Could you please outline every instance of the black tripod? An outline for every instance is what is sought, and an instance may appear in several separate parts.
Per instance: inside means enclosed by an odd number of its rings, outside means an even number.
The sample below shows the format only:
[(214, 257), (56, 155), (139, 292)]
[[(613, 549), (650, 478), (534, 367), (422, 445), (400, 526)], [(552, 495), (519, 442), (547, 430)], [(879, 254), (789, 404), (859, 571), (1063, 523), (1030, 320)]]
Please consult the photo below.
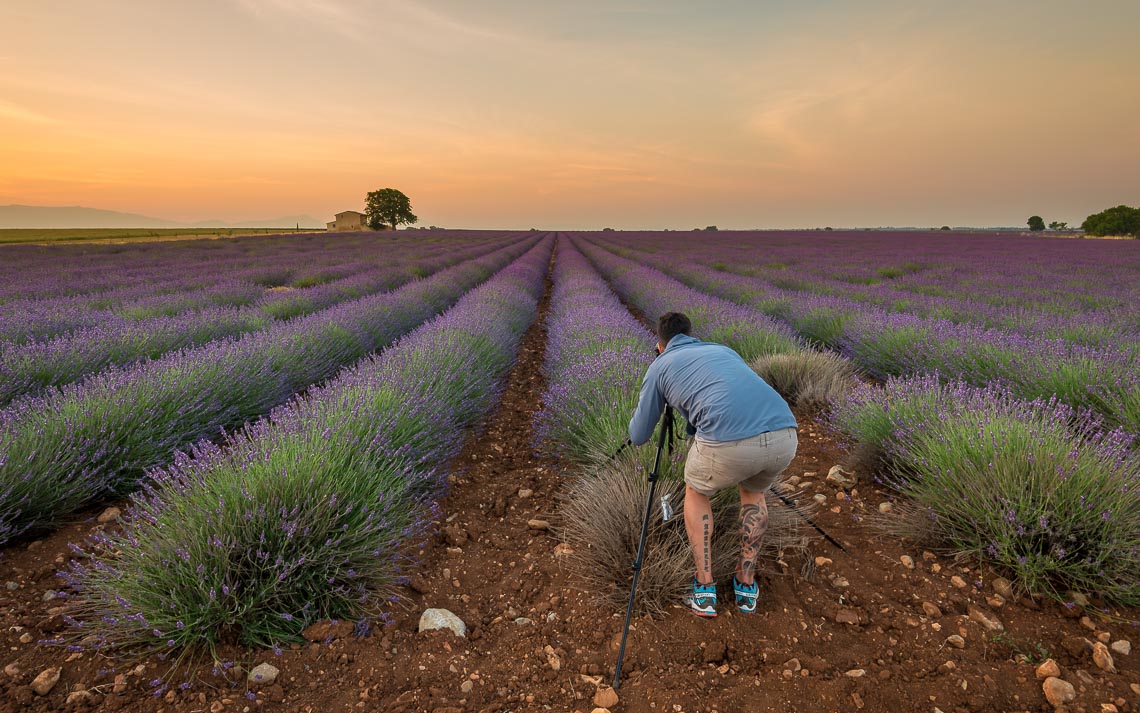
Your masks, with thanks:
[(660, 473), (661, 462), (666, 442), (672, 442), (674, 420), (671, 406), (666, 405), (653, 466), (648, 476), (649, 490), (636, 557), (633, 563), (633, 576), (629, 601), (614, 675), (613, 686), (615, 690), (619, 688), (622, 662), (633, 611), (637, 584), (643, 560), (649, 522), (653, 504), (657, 479)]

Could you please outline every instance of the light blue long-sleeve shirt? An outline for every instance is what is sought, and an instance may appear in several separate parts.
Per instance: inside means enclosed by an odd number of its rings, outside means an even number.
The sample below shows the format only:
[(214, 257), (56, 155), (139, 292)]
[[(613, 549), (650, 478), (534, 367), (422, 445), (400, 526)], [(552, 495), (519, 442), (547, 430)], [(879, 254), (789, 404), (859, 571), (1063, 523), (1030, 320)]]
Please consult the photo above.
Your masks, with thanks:
[(733, 441), (789, 427), (798, 427), (791, 409), (781, 396), (755, 373), (734, 350), (723, 345), (708, 343), (687, 335), (677, 335), (672, 338), (664, 351), (649, 367), (644, 378), (638, 406), (629, 424), (629, 437), (633, 444), (641, 445), (650, 439), (666, 403), (680, 413), (700, 438), (715, 442)]

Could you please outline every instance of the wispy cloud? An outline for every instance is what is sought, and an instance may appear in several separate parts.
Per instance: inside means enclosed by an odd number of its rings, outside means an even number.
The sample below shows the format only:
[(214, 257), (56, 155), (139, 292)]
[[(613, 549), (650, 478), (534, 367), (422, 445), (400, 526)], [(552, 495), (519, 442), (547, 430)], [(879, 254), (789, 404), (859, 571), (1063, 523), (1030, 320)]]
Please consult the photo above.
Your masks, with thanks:
[(62, 123), (59, 119), (40, 113), (27, 107), (6, 101), (0, 100), (0, 119), (6, 119), (28, 123), (41, 124), (58, 124)]

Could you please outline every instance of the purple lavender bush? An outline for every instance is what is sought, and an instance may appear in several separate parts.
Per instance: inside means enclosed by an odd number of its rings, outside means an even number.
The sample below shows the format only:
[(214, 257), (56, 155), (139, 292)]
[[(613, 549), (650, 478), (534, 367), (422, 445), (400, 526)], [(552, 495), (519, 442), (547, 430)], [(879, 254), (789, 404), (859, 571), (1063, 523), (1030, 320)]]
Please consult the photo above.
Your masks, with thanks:
[(960, 382), (941, 383), (936, 375), (911, 379), (891, 379), (881, 388), (863, 386), (833, 413), (833, 422), (843, 431), (879, 449), (887, 468), (879, 481), (908, 498), (885, 523), (889, 530), (955, 553), (966, 553), (1007, 573), (1028, 590), (1063, 598), (1069, 590), (1098, 594), (1125, 605), (1140, 605), (1140, 463), (1133, 437), (1120, 430), (1107, 430), (1092, 411), (1079, 412), (1055, 398), (1025, 402), (999, 386), (976, 387)]

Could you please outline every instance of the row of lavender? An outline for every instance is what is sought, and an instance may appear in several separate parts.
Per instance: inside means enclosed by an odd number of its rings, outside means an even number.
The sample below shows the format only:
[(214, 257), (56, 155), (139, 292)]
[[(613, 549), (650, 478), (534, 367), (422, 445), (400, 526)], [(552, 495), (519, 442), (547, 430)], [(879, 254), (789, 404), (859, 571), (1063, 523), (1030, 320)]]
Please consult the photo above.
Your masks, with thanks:
[(418, 276), (426, 276), (446, 267), (494, 250), (501, 243), (492, 243), (490, 247), (484, 245), (436, 253), (435, 258), (418, 255), (414, 248), (351, 276), (325, 284), (272, 294), (246, 307), (219, 307), (195, 309), (175, 315), (135, 319), (114, 315), (101, 320), (97, 326), (77, 330), (50, 340), (14, 345), (0, 344), (0, 407), (19, 396), (40, 392), (47, 387), (70, 383), (113, 365), (125, 365), (145, 359), (153, 359), (173, 350), (196, 346), (218, 339), (266, 329), (278, 321), (307, 315), (343, 302), (397, 287)]
[(784, 295), (774, 295), (751, 278), (729, 275), (687, 260), (688, 249), (679, 245), (671, 252), (636, 253), (639, 261), (657, 267), (689, 285), (772, 314), (811, 340), (837, 349), (864, 370), (877, 377), (938, 372), (945, 377), (979, 385), (1004, 383), (1021, 399), (1049, 398), (1055, 395), (1074, 407), (1094, 409), (1109, 423), (1140, 434), (1140, 346), (1133, 337), (1111, 346), (1091, 347), (1059, 339), (1050, 339), (891, 312), (837, 298), (808, 296), (790, 300)]
[(750, 278), (755, 289), (763, 289), (770, 302), (833, 298), (838, 305), (878, 307), (883, 310), (1007, 330), (1034, 336), (1062, 338), (1090, 346), (1113, 345), (1140, 333), (1140, 252), (1134, 244), (1107, 241), (1067, 241), (964, 235), (935, 238), (922, 234), (876, 233), (826, 237), (808, 233), (727, 234), (702, 238), (697, 249), (678, 250), (680, 241), (666, 233), (625, 235), (611, 243), (638, 250), (659, 252), (664, 256), (678, 256), (726, 274)]
[[(260, 261), (232, 263), (206, 262), (191, 264), (172, 255), (169, 264), (157, 271), (135, 280), (126, 286), (106, 291), (53, 297), (26, 297), (0, 304), (0, 341), (22, 343), (53, 338), (79, 329), (92, 328), (110, 323), (176, 315), (189, 310), (226, 306), (259, 306), (268, 314), (279, 318), (288, 316), (298, 298), (294, 292), (345, 280), (390, 262), (393, 254), (410, 253), (429, 260), (449, 252), (457, 244), (437, 241), (424, 244), (409, 238), (381, 243), (331, 243), (323, 254), (296, 254), (270, 250)], [(109, 268), (114, 275), (126, 271), (134, 257), (133, 253), (122, 253), (120, 266)], [(470, 249), (495, 240), (458, 243)], [(413, 263), (409, 269), (422, 272), (422, 268)], [(32, 272), (34, 265), (22, 265)]]
[(178, 449), (246, 422), (383, 346), (454, 303), (459, 297), (534, 244), (534, 238), (517, 241), (486, 256), (463, 263), (389, 293), (364, 297), (236, 339), (222, 339), (197, 348), (171, 352), (156, 360), (121, 368), (111, 368), (80, 383), (49, 390), (42, 396), (20, 399), (0, 412), (0, 543), (30, 529), (49, 526), (62, 516), (101, 498), (132, 490), (145, 470), (166, 463)]
[(326, 385), (285, 406), (233, 438), (222, 449), (205, 442), (169, 468), (153, 474), (145, 494), (137, 497), (122, 532), (94, 542), (91, 562), (72, 571), (71, 582), (80, 595), (76, 613), (95, 646), (127, 646), (161, 651), (184, 646), (215, 646), (228, 634), (247, 646), (268, 646), (295, 639), (311, 621), (372, 616), (386, 607), (414, 544), (430, 521), (444, 485), (443, 468), (463, 442), (464, 428), (493, 406), (524, 331), (534, 319), (553, 243), (548, 238), (462, 300), (451, 310)]

